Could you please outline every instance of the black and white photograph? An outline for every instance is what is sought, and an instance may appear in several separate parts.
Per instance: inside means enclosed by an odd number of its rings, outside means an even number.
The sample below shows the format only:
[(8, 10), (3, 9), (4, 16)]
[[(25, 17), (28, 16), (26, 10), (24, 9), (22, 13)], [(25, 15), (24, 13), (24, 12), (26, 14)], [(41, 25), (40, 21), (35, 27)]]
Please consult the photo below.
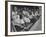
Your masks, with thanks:
[(8, 2), (8, 7), (7, 5), (8, 9), (8, 26), (7, 24), (8, 28), (7, 27), (8, 31), (8, 35), (16, 35), (23, 34), (21, 35), (26, 34), (31, 34), (44, 33), (44, 4), (38, 3), (30, 3), (24, 2), (26, 3), (22, 2)]
[(14, 5), (11, 5), (11, 32), (19, 32), (24, 31), (22, 32), (27, 31), (32, 31), (30, 30), (35, 31), (31, 29), (33, 27), (34, 29), (33, 25), (38, 24), (39, 24), (39, 29), (34, 30), (37, 31), (38, 31), (42, 29), (41, 27), (42, 25), (41, 26), (41, 21), (42, 17), (41, 19), (41, 13), (42, 7), (40, 6), (26, 6), (16, 5), (18, 6)]

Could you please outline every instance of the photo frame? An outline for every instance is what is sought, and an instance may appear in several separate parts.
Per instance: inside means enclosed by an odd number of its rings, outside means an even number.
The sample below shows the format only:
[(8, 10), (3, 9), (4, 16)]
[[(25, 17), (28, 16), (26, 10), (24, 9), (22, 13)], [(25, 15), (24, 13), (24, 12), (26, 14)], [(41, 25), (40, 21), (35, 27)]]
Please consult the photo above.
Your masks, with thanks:
[[(17, 36), (21, 35), (19, 36), (24, 35), (34, 35), (41, 34), (45, 34), (45, 3), (37, 2), (29, 2), (15, 1), (5, 1), (5, 35), (8, 36)], [(28, 14), (29, 14), (29, 15), (28, 16)], [(16, 18), (17, 18), (17, 19), (16, 20)]]

